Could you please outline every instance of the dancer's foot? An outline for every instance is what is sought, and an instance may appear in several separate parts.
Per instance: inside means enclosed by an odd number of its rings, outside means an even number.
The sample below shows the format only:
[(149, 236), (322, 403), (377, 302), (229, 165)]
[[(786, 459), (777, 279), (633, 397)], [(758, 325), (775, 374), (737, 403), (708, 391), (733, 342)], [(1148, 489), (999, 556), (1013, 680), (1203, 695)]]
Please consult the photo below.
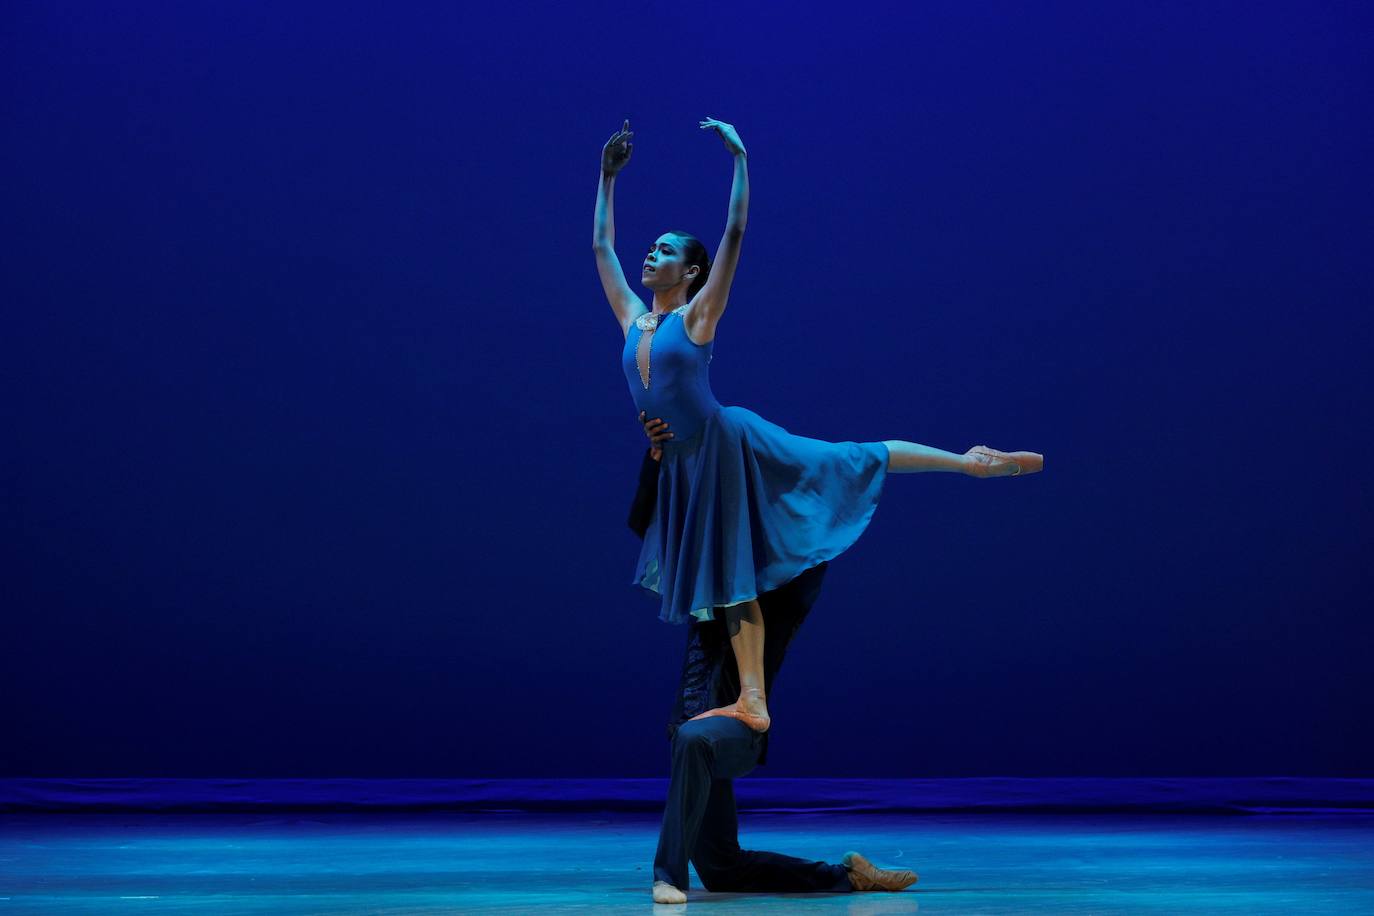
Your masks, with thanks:
[(683, 904), (687, 902), (687, 898), (685, 894), (674, 886), (664, 881), (655, 881), (652, 890), (653, 903), (658, 904)]
[(967, 472), (972, 476), (978, 477), (1017, 476), (1024, 473), (1036, 473), (1043, 470), (1043, 454), (1026, 451), (1020, 451), (1008, 453), (980, 445), (972, 448), (964, 454), (972, 459)]
[(854, 891), (899, 891), (917, 882), (918, 877), (914, 872), (907, 870), (879, 869), (858, 852), (850, 851), (843, 856), (842, 863), (849, 871), (849, 879)]
[(715, 708), (692, 717), (691, 721), (716, 716), (725, 716), (738, 719), (751, 729), (760, 732), (766, 732), (770, 726), (771, 720), (767, 710), (764, 690), (756, 688), (745, 688), (736, 702), (728, 706)]

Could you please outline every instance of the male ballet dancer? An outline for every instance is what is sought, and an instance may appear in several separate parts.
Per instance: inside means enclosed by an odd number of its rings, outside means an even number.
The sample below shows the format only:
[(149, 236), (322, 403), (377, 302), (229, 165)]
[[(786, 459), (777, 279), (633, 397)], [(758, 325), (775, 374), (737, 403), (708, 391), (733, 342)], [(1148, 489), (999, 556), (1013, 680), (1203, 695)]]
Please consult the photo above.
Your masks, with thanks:
[[(900, 891), (918, 880), (912, 871), (879, 869), (857, 852), (847, 852), (838, 865), (770, 852), (742, 850), (738, 843), (737, 815), (732, 780), (767, 762), (768, 733), (753, 730), (735, 718), (719, 716), (691, 721), (697, 714), (732, 703), (740, 692), (737, 667), (723, 620), (689, 622), (687, 651), (668, 729), (672, 749), (670, 785), (654, 865), (654, 903), (686, 903), (689, 857), (708, 891), (797, 893), (804, 892)], [(827, 565), (822, 562), (777, 589), (758, 596), (767, 634), (764, 648), (765, 695), (772, 697), (773, 681), (789, 643), (818, 597)], [(640, 413), (651, 446), (644, 458), (628, 524), (642, 539), (656, 503), (660, 451), (658, 446), (669, 437), (662, 419), (648, 420)]]

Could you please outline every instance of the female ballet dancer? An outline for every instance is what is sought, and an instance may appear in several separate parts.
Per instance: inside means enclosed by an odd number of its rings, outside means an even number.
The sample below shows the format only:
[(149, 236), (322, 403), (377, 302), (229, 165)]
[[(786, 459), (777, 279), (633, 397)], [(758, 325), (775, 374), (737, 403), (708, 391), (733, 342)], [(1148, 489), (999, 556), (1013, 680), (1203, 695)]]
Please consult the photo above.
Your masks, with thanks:
[(742, 407), (720, 405), (710, 390), (708, 370), (713, 341), (728, 298), (746, 224), (749, 195), (745, 150), (733, 125), (708, 117), (699, 127), (717, 132), (735, 161), (726, 230), (713, 262), (698, 238), (679, 230), (665, 233), (649, 248), (640, 273), (643, 285), (654, 292), (651, 309), (629, 288), (614, 250), (613, 192), (615, 177), (630, 160), (633, 133), (627, 121), (604, 145), (594, 220), (594, 250), (601, 282), (625, 337), (621, 363), (641, 417), (663, 418), (658, 498), (632, 582), (660, 595), (660, 619), (673, 623), (712, 618), (717, 607), (723, 609), (739, 674), (741, 692), (737, 702), (695, 716), (730, 716), (759, 732), (769, 729), (763, 673), (764, 627), (757, 597), (849, 548), (867, 527), (888, 472), (954, 471), (981, 478), (1035, 473), (1043, 469), (1043, 455), (1031, 452), (1004, 452), (978, 445), (960, 455), (909, 441), (832, 442), (796, 436)]

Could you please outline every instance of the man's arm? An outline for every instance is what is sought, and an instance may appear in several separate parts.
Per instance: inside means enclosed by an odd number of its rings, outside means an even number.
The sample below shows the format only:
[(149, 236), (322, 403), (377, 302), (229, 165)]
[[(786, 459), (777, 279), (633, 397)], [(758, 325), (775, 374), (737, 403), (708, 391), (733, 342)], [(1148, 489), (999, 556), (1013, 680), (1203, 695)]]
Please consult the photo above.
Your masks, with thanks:
[(645, 536), (656, 506), (659, 463), (652, 455), (652, 451), (646, 450), (639, 474), (638, 488), (634, 496), (627, 521), (628, 525), (642, 540)]
[(662, 443), (673, 437), (666, 423), (660, 419), (647, 419), (641, 410), (640, 418), (652, 446), (647, 450), (640, 469), (638, 487), (631, 506), (627, 524), (640, 538), (644, 537), (656, 506), (659, 464)]

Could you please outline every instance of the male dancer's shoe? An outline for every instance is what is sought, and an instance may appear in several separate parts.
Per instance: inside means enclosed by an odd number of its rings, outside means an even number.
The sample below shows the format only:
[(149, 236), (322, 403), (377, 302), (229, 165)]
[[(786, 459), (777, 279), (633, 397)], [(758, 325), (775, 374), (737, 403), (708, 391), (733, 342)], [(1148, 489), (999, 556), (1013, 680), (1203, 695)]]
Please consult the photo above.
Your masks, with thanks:
[(850, 851), (843, 856), (842, 863), (849, 871), (848, 876), (854, 891), (899, 891), (916, 882), (919, 878), (914, 872), (907, 870), (879, 869), (858, 852)]
[(655, 881), (652, 889), (653, 903), (658, 904), (683, 904), (688, 901), (685, 893), (665, 881)]

